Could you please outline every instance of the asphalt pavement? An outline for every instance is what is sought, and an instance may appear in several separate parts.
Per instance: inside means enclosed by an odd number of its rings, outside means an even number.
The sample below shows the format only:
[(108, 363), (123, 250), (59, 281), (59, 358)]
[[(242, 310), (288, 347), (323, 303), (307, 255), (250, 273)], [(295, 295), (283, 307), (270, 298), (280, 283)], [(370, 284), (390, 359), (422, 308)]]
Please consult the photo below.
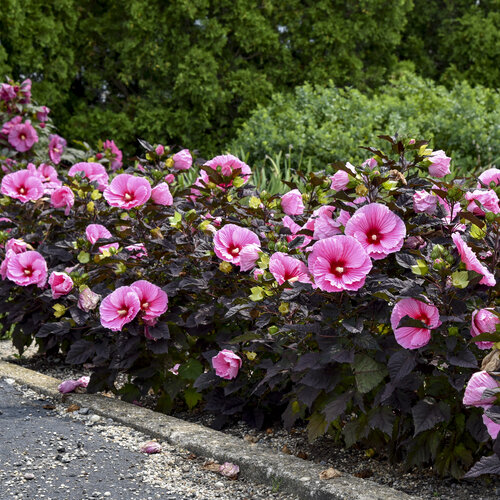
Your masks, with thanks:
[(184, 500), (189, 498), (175, 492), (145, 484), (139, 471), (148, 457), (138, 451), (134, 452), (103, 438), (96, 429), (79, 421), (57, 415), (52, 403), (40, 397), (27, 399), (19, 389), (4, 379), (0, 379), (0, 500), (59, 499), (84, 500), (88, 499), (131, 500), (135, 499), (148, 500), (158, 499), (167, 500)]

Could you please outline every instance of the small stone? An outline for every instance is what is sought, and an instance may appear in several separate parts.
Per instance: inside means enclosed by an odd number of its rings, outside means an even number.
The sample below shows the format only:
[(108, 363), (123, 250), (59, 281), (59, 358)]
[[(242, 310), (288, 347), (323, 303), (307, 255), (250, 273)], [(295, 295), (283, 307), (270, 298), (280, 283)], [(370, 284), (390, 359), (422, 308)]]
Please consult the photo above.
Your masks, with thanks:
[(83, 407), (82, 409), (81, 407), (79, 411), (78, 409), (78, 413), (83, 415), (87, 415), (89, 412), (89, 408), (87, 408)]
[(104, 494), (105, 497), (107, 497), (111, 496), (111, 493), (108, 491), (107, 490)]
[(26, 473), (25, 472), (24, 477), (27, 480), (31, 480), (35, 479), (35, 475), (32, 473)]
[(11, 378), (6, 378), (4, 379), (7, 384), (12, 385), (15, 383), (15, 380)]
[(65, 451), (66, 451), (64, 447), (59, 447), (58, 449), (57, 447), (57, 452), (60, 453), (65, 453)]

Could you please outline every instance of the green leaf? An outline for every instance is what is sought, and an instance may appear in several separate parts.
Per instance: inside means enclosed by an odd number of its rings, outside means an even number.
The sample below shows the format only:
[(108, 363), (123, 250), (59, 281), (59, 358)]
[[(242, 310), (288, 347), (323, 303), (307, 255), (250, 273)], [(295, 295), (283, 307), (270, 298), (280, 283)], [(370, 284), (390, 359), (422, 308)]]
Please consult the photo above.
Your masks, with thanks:
[(316, 412), (311, 415), (308, 425), (307, 424), (308, 438), (309, 442), (313, 442), (317, 437), (322, 436), (325, 432), (328, 425), (323, 415)]
[(194, 408), (202, 399), (202, 395), (192, 388), (189, 388), (184, 391), (184, 398), (190, 410)]
[(428, 267), (426, 263), (422, 259), (418, 259), (416, 260), (417, 264), (412, 266), (411, 267), (411, 271), (415, 274), (421, 276), (425, 276), (428, 272)]
[(181, 366), (178, 371), (179, 377), (188, 380), (196, 380), (203, 371), (203, 366), (198, 360), (194, 359), (190, 359), (190, 360), (183, 364)]
[(262, 287), (258, 286), (256, 287), (252, 287), (251, 290), (251, 295), (249, 296), (250, 300), (255, 301), (253, 302), (259, 301), (264, 299), (264, 291)]
[(454, 286), (461, 289), (462, 289), (467, 287), (469, 283), (469, 278), (468, 271), (456, 271), (451, 275), (453, 287)]
[(227, 343), (234, 344), (242, 342), (247, 342), (253, 340), (260, 339), (262, 336), (258, 333), (252, 332), (248, 332), (246, 333), (238, 336), (233, 339), (232, 339)]
[(353, 366), (355, 374), (355, 377), (358, 389), (362, 393), (367, 393), (381, 382), (388, 373), (387, 368), (382, 364), (377, 362), (368, 356), (363, 354), (357, 354), (355, 358)]
[(85, 264), (89, 262), (90, 260), (90, 254), (84, 251), (81, 251), (78, 255), (78, 257), (77, 258), (80, 263)]
[(486, 231), (478, 227), (477, 225), (473, 224), (472, 224), (470, 232), (470, 234), (473, 238), (478, 239), (483, 239), (486, 235)]

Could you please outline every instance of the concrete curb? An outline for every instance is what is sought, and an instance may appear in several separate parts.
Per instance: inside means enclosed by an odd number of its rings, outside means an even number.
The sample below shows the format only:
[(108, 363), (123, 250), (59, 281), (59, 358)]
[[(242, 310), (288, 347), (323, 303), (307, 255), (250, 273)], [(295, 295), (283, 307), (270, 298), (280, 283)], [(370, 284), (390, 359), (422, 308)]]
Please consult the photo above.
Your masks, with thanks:
[(120, 400), (97, 395), (85, 394), (60, 394), (57, 388), (61, 381), (17, 365), (0, 361), (0, 376), (7, 377), (40, 393), (69, 404), (74, 404), (91, 409), (97, 414), (133, 428), (146, 434), (190, 451), (197, 455), (221, 462), (231, 462), (239, 465), (241, 475), (255, 481), (267, 484), (296, 495), (305, 500), (418, 500), (419, 498), (370, 481), (346, 475), (328, 480), (319, 480), (319, 474), (325, 467), (282, 453), (273, 451), (201, 425), (188, 422), (127, 403)]

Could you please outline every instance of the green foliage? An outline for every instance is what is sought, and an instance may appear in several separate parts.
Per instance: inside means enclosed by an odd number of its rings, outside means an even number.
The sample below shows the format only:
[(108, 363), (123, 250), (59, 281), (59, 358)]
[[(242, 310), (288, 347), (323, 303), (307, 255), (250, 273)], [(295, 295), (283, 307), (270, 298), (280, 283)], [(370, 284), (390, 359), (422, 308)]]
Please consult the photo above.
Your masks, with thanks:
[(385, 0), (365, 0), (361, 2), (321, 1), (306, 4), (297, 0), (253, 2), (249, 0), (177, 0), (166, 2), (159, 0), (105, 0), (98, 2), (87, 0), (5, 0), (0, 11), (0, 74), (11, 74), (15, 79), (30, 77), (39, 100), (50, 107), (63, 135), (71, 140), (85, 136), (90, 142), (110, 138), (121, 144), (128, 153), (136, 151), (136, 137), (145, 136), (151, 141), (197, 147), (206, 155), (214, 154), (233, 137), (237, 127), (258, 104), (267, 104), (273, 92), (284, 91), (308, 81), (320, 83), (331, 77), (339, 85), (350, 84), (368, 87), (382, 83), (396, 62), (395, 52), (412, 0), (398, 0), (388, 9)]
[[(296, 89), (293, 98), (283, 93), (273, 96), (272, 103), (266, 107), (259, 107), (243, 126), (238, 136), (229, 147), (231, 151), (246, 151), (250, 165), (265, 166), (269, 157), (292, 151), (292, 168), (299, 168), (299, 163), (312, 165), (313, 169), (325, 169), (329, 163), (346, 159), (358, 164), (369, 155), (358, 147), (367, 143), (369, 138), (380, 134), (397, 132), (410, 137), (425, 136), (430, 139), (430, 144), (452, 152), (454, 170), (463, 174), (499, 161), (500, 141), (500, 97), (497, 91), (480, 87), (473, 88), (466, 82), (457, 83), (451, 90), (411, 74), (405, 72), (382, 87), (371, 97), (355, 89), (341, 89), (330, 85), (323, 87), (307, 84)], [(381, 147), (383, 141), (374, 144)]]

